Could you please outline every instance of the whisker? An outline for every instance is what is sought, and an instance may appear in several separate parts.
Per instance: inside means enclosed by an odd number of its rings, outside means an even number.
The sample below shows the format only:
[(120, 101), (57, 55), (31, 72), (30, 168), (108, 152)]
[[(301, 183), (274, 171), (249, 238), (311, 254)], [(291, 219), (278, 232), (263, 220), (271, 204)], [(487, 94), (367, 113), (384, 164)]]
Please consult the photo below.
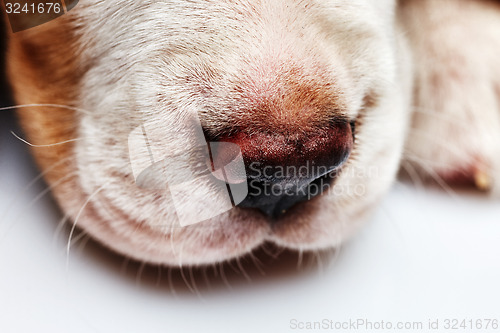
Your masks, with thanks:
[(304, 268), (308, 270), (312, 268), (314, 268), (314, 259), (315, 259), (313, 254), (311, 249), (311, 251), (308, 251), (308, 254), (306, 258), (307, 258), (307, 262), (305, 263)]
[(70, 106), (66, 105), (56, 104), (24, 104), (22, 105), (16, 105), (5, 107), (1, 107), (0, 110), (1, 111), (13, 110), (22, 108), (41, 107), (47, 107), (65, 109), (82, 113), (87, 114), (92, 114), (91, 112), (83, 109)]
[(263, 264), (256, 256), (252, 251), (251, 253), (250, 251), (249, 256), (254, 264), (254, 265), (260, 273), (262, 277), (266, 275), (264, 268), (263, 270)]
[(77, 244), (81, 239), (81, 241), (79, 248), (78, 246), (77, 253), (81, 254), (86, 246), (92, 238), (87, 232), (82, 231), (73, 241), (73, 244)]
[[(83, 231), (81, 231), (77, 236), (73, 238), (72, 242), (73, 246), (77, 244), (78, 244), (78, 242), (82, 241), (81, 244), (82, 244), (86, 244), (91, 238), (91, 237), (87, 232)], [(81, 245), (80, 246), (77, 250), (77, 252), (81, 253), (83, 249), (82, 250)]]
[(277, 249), (274, 253), (270, 251), (271, 250), (267, 248), (266, 244), (264, 244), (261, 249), (267, 255), (274, 260), (277, 260), (279, 256), (284, 250), (285, 249)]
[[(409, 136), (416, 136), (427, 139), (428, 140), (434, 144), (435, 144), (441, 147), (442, 149), (447, 151), (455, 156), (459, 157), (463, 156), (463, 151), (453, 146), (450, 146), (448, 141), (443, 140), (442, 142), (438, 141), (436, 141), (436, 137), (428, 133), (423, 130), (414, 129), (410, 131)], [(406, 150), (403, 155), (408, 154)]]
[(27, 207), (20, 212), (14, 218), (9, 224), (6, 228), (4, 232), (0, 237), (0, 239), (6, 236), (14, 225), (16, 225), (16, 222), (20, 220), (21, 217), (29, 211), (28, 209), (33, 207), (40, 200), (58, 186), (66, 182), (70, 178), (76, 175), (78, 172), (73, 172), (63, 177), (56, 182), (48, 186), (38, 194), (35, 198), (31, 200)]
[(456, 169), (456, 164), (450, 163), (441, 163), (443, 162), (437, 163), (436, 161), (419, 157), (412, 154), (408, 154), (404, 156), (404, 159), (415, 167), (416, 166), (423, 168), (425, 166), (424, 165), (429, 168), (434, 167), (442, 167), (452, 169)]
[(211, 266), (214, 277), (216, 278), (220, 277), (219, 276), (218, 266), (217, 263), (213, 263), (209, 266)]
[(296, 266), (297, 270), (301, 270), (303, 262), (303, 259), (304, 253), (303, 249), (299, 249), (298, 251), (297, 258), (297, 264)]
[[(336, 236), (335, 242), (336, 246), (332, 248), (332, 253), (333, 257), (332, 259), (332, 263), (337, 263), (340, 258), (340, 257), (343, 252), (344, 247), (344, 241), (343, 243), (342, 238), (340, 235), (344, 233), (344, 232), (340, 233), (337, 233)], [(343, 214), (344, 216), (341, 223), (343, 229), (347, 229), (347, 221), (351, 219), (347, 218), (346, 214)]]
[(142, 275), (144, 271), (146, 264), (145, 262), (142, 262), (139, 267), (136, 276), (136, 285), (139, 286), (140, 286), (142, 277)]
[(168, 266), (167, 273), (167, 277), (168, 283), (170, 290), (176, 299), (177, 298), (178, 298), (177, 292), (174, 285), (173, 280), (172, 274), (173, 268), (169, 267)]
[(241, 262), (241, 258), (237, 258), (236, 261), (237, 264), (239, 268), (241, 273), (242, 273), (244, 277), (248, 282), (252, 282), (252, 280), (250, 276), (248, 274), (244, 268), (244, 267)]
[(157, 266), (157, 276), (155, 285), (157, 288), (160, 287), (162, 279), (162, 275), (163, 267), (161, 266)]
[(129, 257), (125, 257), (120, 267), (120, 271), (122, 275), (126, 275), (126, 274), (130, 260), (130, 258)]
[(58, 237), (61, 233), (64, 227), (70, 218), (68, 214), (65, 214), (59, 221), (56, 227), (52, 241), (52, 243), (54, 246), (57, 242)]
[(233, 265), (233, 260), (229, 260), (231, 261), (226, 261), (225, 265), (229, 266), (229, 268), (231, 268), (234, 273), (239, 274), (240, 274), (240, 272), (238, 268)]
[(433, 178), (440, 187), (449, 195), (456, 200), (460, 199), (459, 198), (456, 192), (445, 182), (443, 178), (436, 173), (433, 169), (425, 165), (421, 165), (429, 176)]
[[(456, 170), (461, 172), (464, 170), (456, 167), (458, 165), (451, 163), (435, 163), (435, 160), (423, 159), (423, 158), (408, 154), (405, 157), (406, 162), (410, 164), (407, 165), (412, 165), (412, 167), (417, 166), (423, 169), (424, 173), (423, 175), (430, 175), (430, 169), (436, 175), (437, 175), (436, 171), (432, 170), (433, 167), (438, 167), (452, 170)], [(489, 169), (489, 166), (483, 163), (479, 163), (479, 160), (478, 163), (474, 165), (476, 168), (483, 169)], [(443, 179), (442, 177), (439, 178)]]
[(324, 275), (324, 265), (323, 261), (321, 257), (321, 253), (318, 251), (313, 251), (314, 257), (316, 259), (318, 271), (320, 275)]
[(30, 207), (33, 205), (47, 194), (51, 192), (56, 187), (64, 183), (70, 179), (78, 174), (78, 171), (74, 171), (76, 172), (72, 172), (61, 178), (55, 182), (47, 186), (47, 188), (45, 189), (36, 196), (30, 203), (28, 207)]
[(413, 184), (417, 189), (423, 189), (424, 187), (422, 178), (410, 162), (405, 160), (401, 163), (401, 167), (405, 170)]
[[(456, 130), (467, 130), (471, 126), (470, 122), (465, 119), (450, 116), (437, 112), (429, 111), (422, 108), (416, 108), (414, 112), (419, 113), (433, 117), (438, 121), (444, 120), (449, 123), (453, 123), (459, 126)], [(493, 142), (497, 142), (500, 138), (499, 133), (495, 131), (496, 127), (495, 126), (487, 127), (482, 126), (480, 130), (483, 138), (489, 138)], [(415, 127), (413, 123), (409, 133), (411, 134), (414, 132), (427, 134), (422, 134), (428, 136), (431, 142), (435, 143), (436, 137), (429, 134), (423, 130)], [(442, 144), (441, 142), (437, 144)]]
[(337, 264), (339, 260), (342, 253), (343, 248), (342, 246), (342, 242), (340, 242), (340, 237), (336, 237), (338, 238), (336, 242), (338, 245), (330, 250), (329, 252), (328, 250), (329, 259), (328, 264)]
[(171, 250), (174, 255), (176, 254), (176, 250), (174, 242), (175, 233), (174, 224), (173, 222), (170, 227), (170, 233), (169, 231), (170, 240), (170, 242), (169, 240)]
[(212, 287), (208, 274), (208, 266), (204, 266), (201, 270), (202, 276), (206, 286), (209, 289), (213, 288)]
[(50, 144), (39, 145), (33, 144), (22, 138), (15, 133), (16, 132), (11, 131), (11, 134), (16, 138), (27, 145), (32, 147), (39, 148), (52, 147), (62, 145), (69, 143), (76, 142), (81, 140), (85, 140), (87, 138), (78, 138), (64, 141), (56, 143)]
[(218, 265), (220, 274), (220, 276), (223, 282), (227, 287), (228, 289), (232, 291), (233, 289), (228, 280), (224, 271), (224, 265), (223, 263), (219, 263)]
[(79, 211), (75, 219), (70, 232), (66, 250), (67, 259), (66, 266), (67, 270), (69, 267), (69, 261), (71, 245), (71, 240), (75, 231), (78, 221), (85, 209), (94, 197), (104, 189), (109, 183), (105, 183), (91, 194), (87, 199)]
[(189, 272), (191, 283), (193, 287), (198, 298), (202, 301), (206, 301), (203, 297), (197, 285), (192, 266), (189, 266)]
[(194, 294), (196, 294), (196, 292), (189, 282), (185, 274), (184, 273), (184, 267), (180, 266), (180, 270), (181, 276), (187, 288)]
[(63, 159), (50, 166), (50, 167), (46, 169), (37, 176), (31, 180), (28, 184), (17, 193), (16, 194), (11, 201), (7, 206), (6, 210), (4, 212), (0, 217), (0, 221), (6, 220), (5, 219), (8, 213), (12, 208), (14, 204), (22, 195), (26, 194), (29, 189), (37, 182), (41, 179), (47, 174), (62, 164), (71, 160), (72, 157), (67, 157)]

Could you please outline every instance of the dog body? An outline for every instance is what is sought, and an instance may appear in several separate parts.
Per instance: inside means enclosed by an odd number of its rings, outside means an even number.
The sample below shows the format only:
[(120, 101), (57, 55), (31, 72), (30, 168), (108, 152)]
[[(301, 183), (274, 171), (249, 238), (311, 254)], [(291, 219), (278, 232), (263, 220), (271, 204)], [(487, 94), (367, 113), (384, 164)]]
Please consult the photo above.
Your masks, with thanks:
[[(22, 109), (18, 112), (30, 141), (36, 144), (71, 142), (32, 150), (62, 208), (75, 224), (112, 249), (138, 260), (169, 265), (197, 265), (223, 261), (243, 255), (267, 241), (299, 251), (325, 249), (337, 246), (363, 221), (391, 186), (402, 159), (421, 174), (441, 177), (452, 182), (460, 178), (497, 190), (499, 139), (498, 72), (493, 60), (500, 39), (497, 35), (500, 12), (495, 3), (461, 0), (425, 1), (336, 1), (322, 0), (252, 1), (248, 0), (110, 2), (84, 0), (68, 14), (42, 26), (10, 36), (9, 73), (18, 104), (55, 104), (71, 106), (73, 110), (56, 107)], [(170, 192), (137, 187), (130, 164), (129, 134), (147, 122), (148, 136), (158, 149), (175, 153), (193, 145), (193, 135), (179, 131), (189, 125), (191, 115), (197, 115), (207, 138), (214, 140), (247, 140), (264, 143), (259, 149), (270, 154), (285, 154), (271, 142), (308, 145), (305, 139), (339, 118), (356, 125), (353, 149), (331, 187), (320, 196), (298, 204), (276, 220), (256, 210), (238, 207), (198, 224), (181, 228)], [(481, 61), (458, 43), (473, 32), (459, 21), (428, 17), (428, 12), (462, 16), (463, 7), (473, 7), (468, 13), (479, 34), (485, 17), (491, 22), (482, 39), (472, 41), (488, 50)], [(461, 56), (468, 66), (448, 61), (450, 52)], [(414, 105), (429, 112), (414, 112), (411, 130), (409, 125)], [(217, 205), (223, 198), (212, 196), (208, 205)], [(475, 104), (475, 92), (487, 94)], [(200, 181), (196, 193), (210, 186)], [(194, 205), (187, 196), (181, 204)], [(432, 24), (444, 25), (437, 32)], [(451, 39), (447, 29), (457, 32)]]

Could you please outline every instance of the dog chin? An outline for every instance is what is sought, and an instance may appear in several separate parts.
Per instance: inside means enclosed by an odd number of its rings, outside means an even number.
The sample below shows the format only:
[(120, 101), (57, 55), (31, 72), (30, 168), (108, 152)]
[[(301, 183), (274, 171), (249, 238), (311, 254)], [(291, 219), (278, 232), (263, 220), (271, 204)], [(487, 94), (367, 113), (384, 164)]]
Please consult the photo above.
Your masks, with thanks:
[[(354, 233), (375, 205), (376, 200), (363, 204), (359, 201), (348, 203), (345, 197), (336, 196), (331, 189), (321, 195), (293, 207), (283, 215), (277, 218), (268, 217), (257, 209), (235, 208), (211, 219), (192, 225), (181, 227), (177, 216), (172, 213), (173, 209), (171, 201), (163, 199), (157, 202), (158, 219), (139, 220), (134, 202), (126, 204), (101, 194), (77, 200), (70, 200), (66, 197), (64, 203), (71, 206), (67, 211), (72, 211), (77, 224), (107, 247), (135, 260), (156, 264), (181, 267), (190, 266), (209, 265), (245, 256), (267, 243), (271, 243), (283, 248), (295, 251), (320, 251), (333, 249), (341, 244)], [(80, 208), (87, 202), (84, 210)], [(168, 213), (162, 216), (162, 211)], [(136, 193), (136, 197), (142, 196)]]

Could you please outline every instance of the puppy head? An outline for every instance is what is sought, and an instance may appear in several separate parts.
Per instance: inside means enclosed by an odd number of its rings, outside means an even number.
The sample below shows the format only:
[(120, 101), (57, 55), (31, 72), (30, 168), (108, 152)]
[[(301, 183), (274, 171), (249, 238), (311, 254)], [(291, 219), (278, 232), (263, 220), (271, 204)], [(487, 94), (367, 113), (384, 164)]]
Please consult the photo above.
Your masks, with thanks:
[[(406, 125), (405, 86), (400, 77), (402, 70), (393, 1), (381, 1), (376, 4), (366, 1), (191, 1), (113, 2), (89, 1), (80, 4), (67, 15), (43, 26), (11, 36), (10, 75), (19, 103), (55, 103), (75, 106), (77, 111), (45, 108), (20, 111), (23, 123), (33, 142), (44, 144), (78, 138), (75, 143), (34, 152), (61, 205), (77, 224), (106, 245), (128, 256), (144, 261), (173, 265), (193, 265), (217, 262), (240, 256), (267, 241), (292, 249), (315, 250), (336, 246), (347, 237), (390, 186), (397, 168)], [(239, 155), (246, 171), (243, 176), (230, 170), (223, 175), (206, 171), (216, 164), (225, 165)], [(152, 149), (162, 157), (158, 174), (153, 167), (138, 176), (133, 163), (145, 164)], [(243, 182), (243, 194), (238, 206), (219, 211), (227, 202), (227, 190)], [(143, 135), (148, 152), (143, 155), (131, 144), (135, 133)], [(184, 212), (206, 217), (202, 221), (185, 227)], [(187, 170), (190, 182), (187, 186), (178, 175)]]

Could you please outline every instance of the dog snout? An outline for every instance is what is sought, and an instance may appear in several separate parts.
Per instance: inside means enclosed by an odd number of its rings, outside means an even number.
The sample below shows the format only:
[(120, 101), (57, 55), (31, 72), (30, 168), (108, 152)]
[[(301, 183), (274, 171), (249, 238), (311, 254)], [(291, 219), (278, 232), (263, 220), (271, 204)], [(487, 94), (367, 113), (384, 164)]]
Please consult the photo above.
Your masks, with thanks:
[[(352, 124), (348, 120), (340, 119), (325, 127), (303, 132), (282, 133), (242, 131), (229, 137), (219, 139), (220, 141), (229, 142), (236, 144), (222, 147), (239, 147), (245, 164), (248, 193), (246, 199), (238, 206), (258, 209), (272, 218), (277, 218), (299, 202), (306, 201), (322, 193), (330, 186), (337, 173), (350, 155), (354, 142), (354, 133)], [(237, 152), (233, 148), (213, 150), (212, 155), (214, 165), (222, 165), (236, 156)], [(241, 179), (241, 175), (227, 175), (229, 179)]]

